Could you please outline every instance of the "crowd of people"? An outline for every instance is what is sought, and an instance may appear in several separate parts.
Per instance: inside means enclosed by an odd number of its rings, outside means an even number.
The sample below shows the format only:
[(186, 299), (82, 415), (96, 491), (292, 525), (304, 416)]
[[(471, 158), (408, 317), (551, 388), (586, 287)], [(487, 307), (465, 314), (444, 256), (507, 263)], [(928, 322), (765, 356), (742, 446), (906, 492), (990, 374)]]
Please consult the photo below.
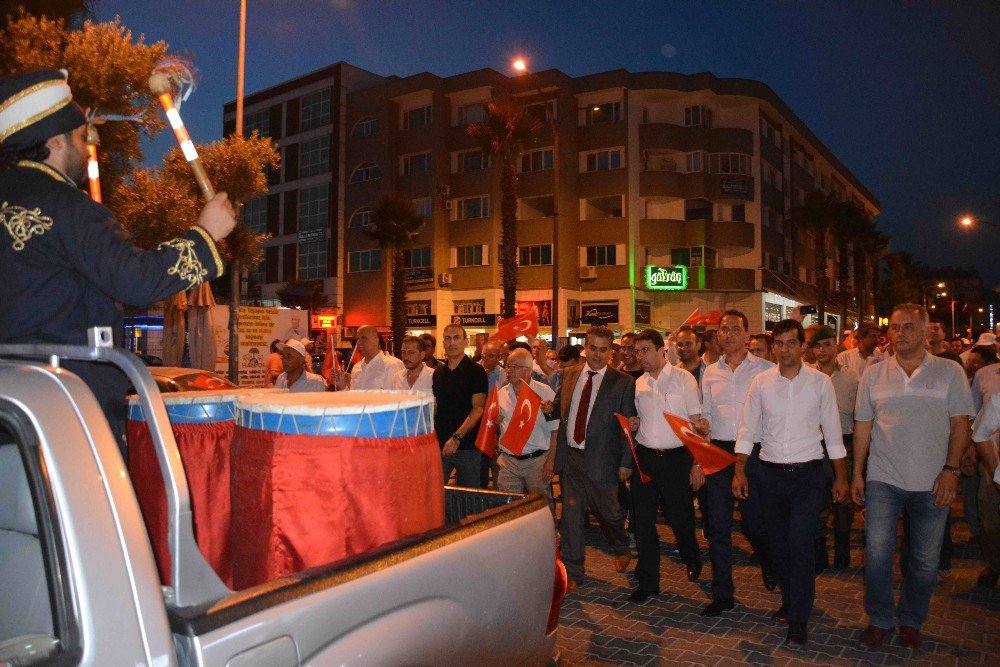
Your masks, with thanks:
[[(356, 334), (357, 363), (350, 368), (335, 363), (327, 379), (305, 369), (311, 354), (300, 340), (289, 340), (278, 353), (283, 365), (273, 382), (292, 391), (386, 389), (432, 392), (436, 401), (435, 428), (441, 448), (445, 482), (517, 493), (537, 493), (547, 501), (559, 527), (561, 552), (572, 591), (585, 582), (584, 528), (593, 514), (613, 550), (615, 570), (625, 573), (636, 553), (635, 581), (629, 600), (640, 605), (659, 593), (661, 560), (657, 516), (662, 511), (689, 581), (701, 578), (702, 559), (697, 537), (699, 514), (711, 564), (711, 597), (701, 614), (716, 617), (736, 607), (732, 537), (735, 507), (767, 590), (780, 589), (781, 601), (772, 616), (788, 624), (787, 641), (804, 645), (815, 594), (815, 576), (831, 565), (827, 535), (833, 531), (833, 568), (851, 567), (851, 528), (861, 512), (868, 621), (862, 640), (869, 647), (881, 646), (898, 627), (900, 644), (918, 649), (933, 587), (950, 570), (952, 502), (961, 494), (965, 518), (986, 562), (977, 585), (994, 588), (1000, 575), (1000, 497), (993, 479), (997, 472), (996, 430), (1000, 422), (1000, 366), (995, 335), (983, 333), (974, 344), (945, 338), (943, 327), (916, 304), (895, 307), (887, 327), (866, 323), (841, 337), (830, 326), (803, 326), (797, 318), (779, 322), (767, 333), (751, 334), (745, 314), (726, 310), (716, 327), (701, 332), (684, 325), (665, 338), (652, 328), (616, 337), (607, 327), (592, 327), (583, 344), (550, 350), (545, 340), (487, 341), (473, 349), (464, 328), (453, 323), (443, 330), (443, 360), (435, 357), (437, 342), (431, 334), (404, 337), (399, 360), (388, 354), (376, 328), (364, 325)], [(516, 452), (500, 444), (495, 458), (486, 457), (475, 445), (487, 399), (497, 389), (499, 433), (512, 422), (524, 384), (540, 397), (540, 413), (522, 449)], [(736, 463), (707, 476), (662, 415), (665, 411), (689, 419), (692, 430), (735, 457)], [(892, 587), (899, 518), (905, 523), (901, 563), (906, 578), (897, 604)], [(634, 454), (617, 416), (622, 415), (634, 440)], [(553, 480), (558, 476), (561, 498), (553, 494)]]

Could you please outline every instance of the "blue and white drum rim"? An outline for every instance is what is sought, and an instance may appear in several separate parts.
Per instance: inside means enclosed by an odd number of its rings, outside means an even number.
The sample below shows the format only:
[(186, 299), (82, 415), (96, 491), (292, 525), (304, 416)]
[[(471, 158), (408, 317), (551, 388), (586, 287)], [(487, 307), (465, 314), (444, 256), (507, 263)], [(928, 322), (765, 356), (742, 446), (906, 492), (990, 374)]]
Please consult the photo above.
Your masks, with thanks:
[(392, 438), (422, 436), (433, 433), (434, 399), (431, 393), (407, 391), (347, 391), (339, 392), (291, 393), (283, 395), (239, 397), (235, 403), (237, 425), (253, 430), (270, 431), (289, 435), (340, 436), (367, 438)]
[[(251, 395), (287, 393), (286, 389), (272, 388), (236, 388), (213, 390), (176, 392), (162, 394), (169, 421), (176, 424), (200, 424), (221, 422), (235, 419), (235, 401), (238, 397)], [(132, 394), (128, 401), (128, 420), (146, 422), (138, 396)]]

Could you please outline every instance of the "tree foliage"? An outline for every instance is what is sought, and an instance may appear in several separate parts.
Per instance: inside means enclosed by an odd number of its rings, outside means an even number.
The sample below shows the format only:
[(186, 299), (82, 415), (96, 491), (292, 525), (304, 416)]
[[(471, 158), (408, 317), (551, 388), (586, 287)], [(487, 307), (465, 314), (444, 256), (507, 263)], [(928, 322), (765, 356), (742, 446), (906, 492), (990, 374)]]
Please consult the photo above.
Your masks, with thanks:
[(0, 31), (0, 75), (46, 69), (67, 69), (75, 101), (85, 108), (96, 108), (100, 114), (132, 115), (142, 114), (142, 123), (115, 121), (105, 123), (99, 127), (101, 138), (101, 180), (105, 201), (114, 203), (119, 185), (142, 160), (141, 135), (153, 138), (167, 126), (160, 113), (158, 103), (148, 90), (148, 79), (155, 64), (165, 56), (169, 47), (162, 41), (147, 45), (142, 35), (137, 38), (117, 19), (104, 23), (84, 21), (80, 30), (70, 30), (64, 18), (47, 18), (22, 11)]

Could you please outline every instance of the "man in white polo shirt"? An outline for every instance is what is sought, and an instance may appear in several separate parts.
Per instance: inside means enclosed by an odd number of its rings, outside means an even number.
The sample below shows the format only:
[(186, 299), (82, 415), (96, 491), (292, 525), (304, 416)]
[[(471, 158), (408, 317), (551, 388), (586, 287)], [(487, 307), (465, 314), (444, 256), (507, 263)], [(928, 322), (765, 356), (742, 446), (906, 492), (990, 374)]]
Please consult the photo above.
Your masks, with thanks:
[(855, 371), (860, 377), (868, 367), (884, 360), (885, 356), (878, 348), (879, 329), (873, 322), (862, 322), (856, 332), (856, 346), (839, 353), (836, 361), (843, 367)]
[(333, 382), (339, 390), (351, 389), (358, 390), (382, 390), (389, 386), (394, 375), (405, 368), (402, 361), (382, 352), (379, 335), (375, 327), (366, 324), (358, 328), (356, 339), (357, 352), (364, 358), (350, 372), (334, 369), (332, 373)]
[[(871, 621), (862, 635), (862, 643), (873, 649), (882, 645), (898, 623), (900, 644), (917, 649), (922, 643), (920, 629), (927, 615), (930, 600), (937, 581), (937, 568), (946, 519), (958, 487), (959, 463), (969, 440), (969, 416), (975, 413), (970, 388), (961, 366), (949, 360), (929, 355), (926, 349), (928, 318), (925, 308), (915, 304), (896, 305), (890, 317), (889, 336), (896, 355), (866, 370), (861, 380), (855, 413), (852, 500), (866, 507), (865, 581), (866, 585), (865, 607)], [(911, 520), (910, 561), (898, 607), (894, 601), (893, 570), (899, 516), (905, 509)]]
[(404, 368), (392, 376), (385, 389), (394, 390), (405, 390), (429, 392), (433, 392), (432, 381), (434, 370), (424, 363), (424, 352), (426, 348), (426, 342), (418, 336), (406, 335), (402, 340), (400, 352), (401, 358)]

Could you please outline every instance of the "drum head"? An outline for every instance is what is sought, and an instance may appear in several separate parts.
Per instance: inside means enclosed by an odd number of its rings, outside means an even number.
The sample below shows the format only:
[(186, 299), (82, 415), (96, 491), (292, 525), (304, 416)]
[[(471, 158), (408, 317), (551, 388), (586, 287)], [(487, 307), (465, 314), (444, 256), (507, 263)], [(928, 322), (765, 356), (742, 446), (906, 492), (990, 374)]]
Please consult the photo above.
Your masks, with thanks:
[[(235, 388), (231, 389), (178, 392), (161, 394), (171, 423), (208, 423), (235, 419), (235, 409), (234, 402), (236, 398), (250, 395), (287, 393), (286, 390), (275, 388)], [(128, 401), (128, 420), (146, 421), (137, 395), (131, 395)]]

